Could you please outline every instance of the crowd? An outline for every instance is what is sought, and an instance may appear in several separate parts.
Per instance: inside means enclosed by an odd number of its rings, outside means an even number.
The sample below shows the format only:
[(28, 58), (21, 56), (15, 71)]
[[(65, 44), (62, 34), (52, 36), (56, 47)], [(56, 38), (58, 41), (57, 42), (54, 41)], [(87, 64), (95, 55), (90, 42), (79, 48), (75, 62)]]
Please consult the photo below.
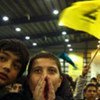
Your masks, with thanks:
[[(73, 81), (72, 77), (67, 74), (62, 73), (61, 66), (60, 62), (58, 57), (57, 57), (53, 54), (49, 52), (40, 52), (34, 55), (30, 58), (29, 56), (29, 52), (27, 48), (21, 41), (13, 39), (5, 39), (0, 41), (0, 100), (100, 100), (100, 74), (98, 74), (96, 78), (91, 78), (90, 82), (87, 82), (87, 74), (90, 68), (90, 66), (84, 66), (82, 72), (82, 73), (77, 79), (75, 82)], [(24, 71), (25, 72), (27, 65), (28, 63), (28, 74), (25, 76), (23, 76)]]

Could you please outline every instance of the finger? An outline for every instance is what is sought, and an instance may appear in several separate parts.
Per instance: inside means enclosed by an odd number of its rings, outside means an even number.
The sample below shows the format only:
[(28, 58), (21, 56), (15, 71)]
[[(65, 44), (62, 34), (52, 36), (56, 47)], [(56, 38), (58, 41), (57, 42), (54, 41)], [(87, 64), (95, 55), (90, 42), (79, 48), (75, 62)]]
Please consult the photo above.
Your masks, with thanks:
[[(45, 81), (44, 82), (42, 78), (40, 81), (39, 79), (39, 84), (38, 82), (36, 89), (35, 87), (34, 96), (36, 100), (46, 100), (44, 98), (43, 89), (44, 91)], [(39, 87), (39, 85), (40, 85), (40, 86)]]
[(44, 81), (44, 77), (41, 77), (38, 82), (36, 86), (36, 88), (38, 91), (41, 87), (42, 88)]
[(41, 87), (40, 87), (38, 92), (40, 97), (41, 97), (40, 100), (41, 100), (42, 97), (42, 100), (43, 100), (44, 96), (44, 88), (46, 83), (45, 82), (44, 80), (43, 83)]
[(54, 100), (55, 98), (55, 92), (54, 87), (51, 80), (48, 78), (49, 91), (48, 92), (48, 100)]

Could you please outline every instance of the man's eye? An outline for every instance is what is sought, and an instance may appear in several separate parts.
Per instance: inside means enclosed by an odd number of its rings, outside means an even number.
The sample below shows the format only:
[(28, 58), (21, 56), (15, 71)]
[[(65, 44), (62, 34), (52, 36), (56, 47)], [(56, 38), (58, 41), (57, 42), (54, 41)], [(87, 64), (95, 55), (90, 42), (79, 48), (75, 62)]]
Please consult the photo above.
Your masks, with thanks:
[(56, 69), (49, 69), (49, 73), (53, 74), (57, 72)]
[(8, 59), (4, 56), (0, 56), (0, 61), (2, 61), (2, 62), (7, 60)]
[(33, 72), (39, 74), (42, 72), (41, 69), (34, 69)]
[(14, 69), (19, 70), (21, 69), (21, 64), (17, 63), (16, 63), (13, 65)]

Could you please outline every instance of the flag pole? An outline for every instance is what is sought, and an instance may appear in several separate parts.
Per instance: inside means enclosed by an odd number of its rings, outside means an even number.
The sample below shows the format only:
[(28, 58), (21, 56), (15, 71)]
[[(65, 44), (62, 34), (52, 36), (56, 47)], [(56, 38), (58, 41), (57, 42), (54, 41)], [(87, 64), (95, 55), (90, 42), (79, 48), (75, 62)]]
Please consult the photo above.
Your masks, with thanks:
[(100, 44), (96, 51), (93, 57), (90, 61), (88, 65), (89, 66), (90, 66), (98, 52), (100, 48)]

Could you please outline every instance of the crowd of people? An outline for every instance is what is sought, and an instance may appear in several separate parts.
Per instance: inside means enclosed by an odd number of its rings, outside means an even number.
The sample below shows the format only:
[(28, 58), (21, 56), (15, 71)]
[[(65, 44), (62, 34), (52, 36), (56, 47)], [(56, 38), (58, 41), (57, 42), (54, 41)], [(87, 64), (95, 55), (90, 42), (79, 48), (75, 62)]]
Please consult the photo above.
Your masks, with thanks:
[[(49, 52), (40, 52), (36, 54), (31, 57), (29, 56), (29, 52), (27, 47), (21, 41), (14, 39), (5, 39), (0, 41), (0, 100), (100, 100), (100, 74), (98, 74), (96, 78), (92, 78), (89, 83), (88, 81), (87, 83), (87, 74), (90, 68), (90, 66), (84, 66), (82, 72), (82, 73), (77, 79), (75, 82), (73, 81), (72, 77), (67, 74), (64, 74), (61, 69), (61, 65), (58, 57), (55, 55)], [(24, 71), (25, 72), (27, 65), (28, 63), (28, 74), (25, 76), (23, 76)]]

